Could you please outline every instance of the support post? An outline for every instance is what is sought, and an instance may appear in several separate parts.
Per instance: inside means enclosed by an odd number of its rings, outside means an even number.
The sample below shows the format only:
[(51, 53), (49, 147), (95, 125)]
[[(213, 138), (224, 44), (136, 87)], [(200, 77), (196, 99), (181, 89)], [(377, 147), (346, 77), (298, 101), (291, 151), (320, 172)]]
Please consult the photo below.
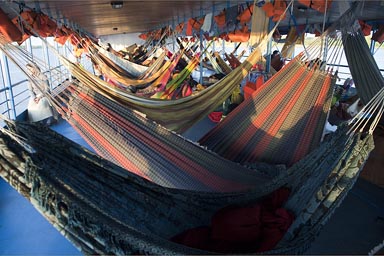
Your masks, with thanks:
[(8, 93), (9, 94), (5, 93), (5, 96), (7, 104), (6, 103), (7, 109), (7, 114), (8, 118), (12, 119), (16, 119), (16, 112), (14, 98), (11, 80), (11, 76), (10, 76), (8, 59), (6, 55), (5, 55), (3, 51), (0, 51), (0, 55), (2, 66), (1, 64), (1, 68), (3, 76), (4, 88)]

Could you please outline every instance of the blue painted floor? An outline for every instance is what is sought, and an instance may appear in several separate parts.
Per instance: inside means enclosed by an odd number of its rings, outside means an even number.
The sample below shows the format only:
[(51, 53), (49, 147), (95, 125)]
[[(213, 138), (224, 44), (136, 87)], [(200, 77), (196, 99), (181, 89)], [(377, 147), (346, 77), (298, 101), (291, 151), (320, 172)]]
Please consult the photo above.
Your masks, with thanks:
[[(367, 255), (370, 250), (384, 240), (384, 190), (364, 180), (360, 179), (339, 208), (324, 228), (307, 253), (319, 255), (340, 254), (346, 255), (357, 254)], [(81, 253), (42, 217), (25, 198), (20, 195), (4, 181), (0, 178), (0, 255), (80, 255)], [(192, 129), (183, 134), (186, 138), (196, 141), (215, 125), (207, 118), (199, 123)], [(89, 148), (85, 142), (72, 128), (68, 123), (63, 121), (51, 127), (56, 131)]]
[[(0, 178), (0, 255), (81, 255), (80, 251), (76, 248), (55, 229), (32, 205), (6, 182)], [(76, 142), (89, 148), (85, 142), (73, 129), (68, 123), (61, 121), (60, 123), (52, 126), (52, 128), (61, 134), (67, 136)]]

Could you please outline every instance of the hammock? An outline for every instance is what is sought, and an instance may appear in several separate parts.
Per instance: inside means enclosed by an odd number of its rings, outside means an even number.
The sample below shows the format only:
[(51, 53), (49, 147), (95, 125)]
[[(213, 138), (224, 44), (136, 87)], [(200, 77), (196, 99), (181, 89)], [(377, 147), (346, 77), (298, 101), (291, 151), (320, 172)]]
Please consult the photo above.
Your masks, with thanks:
[(123, 68), (117, 64), (111, 59), (110, 59), (99, 51), (103, 48), (101, 48), (94, 44), (94, 45), (88, 47), (89, 51), (94, 62), (98, 64), (102, 68), (102, 72), (115, 79), (122, 83), (129, 85), (141, 85), (149, 83), (158, 77), (166, 68), (162, 67), (165, 59), (165, 52), (162, 52), (156, 61), (150, 66), (146, 70), (140, 77), (133, 78), (132, 75)]
[(149, 74), (144, 77), (146, 78), (138, 79), (134, 79), (130, 78), (125, 74), (123, 74), (117, 70), (118, 67), (111, 62), (100, 54), (94, 52), (92, 55), (92, 59), (98, 64), (101, 69), (102, 73), (107, 77), (112, 79), (126, 86), (135, 86), (133, 87), (143, 86), (147, 85), (155, 80), (171, 65), (171, 61), (165, 61), (165, 54), (162, 54), (156, 61), (152, 66), (156, 66), (155, 70)]
[[(37, 208), (69, 239), (85, 253), (122, 254), (206, 254), (211, 252), (194, 249), (168, 241), (172, 237), (187, 229), (209, 224), (209, 220), (215, 212), (229, 205), (251, 205), (278, 188), (287, 187), (292, 193), (285, 205), (296, 217), (282, 241), (273, 249), (267, 249), (266, 253), (302, 253), (354, 183), (360, 170), (373, 147), (372, 134), (378, 119), (373, 121), (368, 133), (364, 132), (364, 128), (372, 115), (381, 118), (384, 94), (382, 89), (351, 123), (353, 125), (349, 131), (342, 127), (335, 133), (324, 140), (322, 144), (286, 170), (280, 167), (260, 164), (255, 170), (251, 170), (222, 158), (217, 155), (194, 144), (144, 118), (129, 112), (132, 119), (120, 118), (130, 128), (125, 130), (130, 137), (128, 150), (135, 150), (147, 146), (156, 148), (152, 152), (144, 150), (146, 154), (142, 162), (144, 168), (149, 169), (159, 165), (167, 171), (174, 168), (168, 165), (175, 162), (182, 167), (193, 167), (195, 177), (201, 177), (207, 182), (195, 190), (212, 190), (207, 188), (213, 183), (227, 179), (233, 183), (222, 182), (222, 191), (234, 191), (230, 193), (207, 193), (165, 188), (154, 184), (131, 173), (137, 166), (124, 166), (129, 172), (91, 153), (50, 130), (36, 125), (12, 121), (8, 121), (9, 130), (3, 129), (0, 161), (2, 177), (30, 199)], [(70, 109), (87, 109), (86, 104), (102, 102), (105, 98), (90, 91), (92, 97), (88, 100), (74, 101), (68, 100), (66, 104), (73, 104)], [(202, 171), (205, 164), (207, 168), (216, 169), (216, 173), (220, 178), (209, 176)], [(81, 115), (81, 111), (68, 111), (69, 118), (82, 123), (83, 118), (76, 119), (76, 115)], [(166, 154), (167, 163), (157, 157), (162, 155), (154, 152), (160, 150)], [(84, 93), (80, 88), (72, 91), (83, 97)], [(116, 134), (122, 133), (119, 126), (114, 126)], [(180, 158), (179, 152), (190, 150)], [(95, 123), (92, 129), (98, 125), (103, 129), (102, 123)], [(121, 117), (109, 115), (104, 119)], [(184, 181), (188, 176), (179, 178)], [(122, 106), (110, 101), (118, 107)], [(157, 160), (150, 163), (151, 158)], [(226, 173), (225, 166), (230, 172)], [(91, 112), (95, 108), (88, 108)], [(85, 107), (80, 108), (84, 102)]]
[[(268, 182), (264, 182), (245, 192), (229, 193), (205, 193), (164, 188), (149, 182), (91, 153), (87, 150), (50, 130), (33, 124), (8, 122), (9, 129), (17, 133), (17, 137), (5, 129), (1, 135), (0, 175), (23, 195), (66, 237), (85, 254), (206, 254), (211, 252), (194, 249), (169, 241), (171, 237), (187, 229), (208, 224), (211, 217), (218, 210), (229, 205), (247, 205), (252, 204), (275, 189), (286, 185), (291, 191), (291, 195), (285, 207), (293, 212), (296, 217), (288, 232), (275, 248), (263, 253), (286, 254), (301, 253), (306, 249), (334, 210), (340, 203), (356, 179), (360, 169), (372, 148), (372, 136), (359, 133), (348, 137), (342, 128), (305, 159)], [(28, 139), (23, 143), (20, 135)], [(24, 148), (14, 142), (22, 144)]]
[(354, 19), (354, 15), (351, 11), (350, 15), (353, 22), (350, 22), (342, 26), (350, 29), (342, 29), (343, 43), (346, 56), (352, 77), (361, 101), (365, 104), (384, 86), (384, 79), (370, 51), (360, 26), (356, 19)]
[(156, 121), (167, 128), (175, 131), (181, 133), (216, 109), (222, 102), (230, 96), (232, 92), (246, 76), (252, 67), (260, 57), (260, 52), (256, 49), (238, 68), (222, 79), (218, 82), (212, 85), (201, 92), (199, 94), (174, 100), (168, 100), (148, 99), (137, 96), (120, 89), (111, 87), (108, 83), (97, 78), (77, 65), (70, 62), (61, 56), (62, 63), (66, 66), (77, 79), (91, 88), (102, 94), (126, 105), (143, 113), (149, 118)]
[(242, 163), (261, 161), (274, 164), (285, 164), (290, 165), (300, 159), (315, 148), (320, 142), (330, 103), (336, 77), (317, 68), (311, 69), (301, 60), (302, 56), (298, 56), (279, 72), (268, 81), (248, 99), (237, 108), (226, 118), (201, 139), (199, 143), (230, 160)]
[[(63, 56), (56, 52), (62, 63), (77, 79), (94, 90), (103, 95), (121, 103), (146, 115), (149, 119), (154, 120), (163, 126), (178, 133), (182, 133), (212, 112), (231, 95), (234, 90), (247, 75), (256, 62), (260, 59), (261, 52), (256, 48), (240, 66), (218, 82), (201, 91), (200, 93), (177, 99), (152, 99), (144, 98), (121, 89), (117, 87), (113, 87), (107, 82), (100, 79), (89, 72), (79, 65), (71, 62)], [(267, 43), (267, 39), (271, 37), (273, 32), (271, 32), (258, 47)], [(111, 55), (111, 52), (104, 51), (107, 56)], [(10, 50), (12, 46), (7, 46)]]
[[(196, 190), (213, 190), (217, 191), (242, 189), (251, 186), (260, 181), (248, 178), (247, 173), (252, 176), (248, 171), (241, 171), (226, 162), (219, 167), (212, 164), (220, 162), (215, 154), (211, 154), (199, 147), (191, 145), (182, 138), (172, 133), (160, 126), (145, 119), (87, 86), (73, 84), (66, 93), (59, 105), (64, 105), (68, 108), (66, 116), (68, 120), (100, 155), (119, 165), (132, 170), (137, 174), (164, 186)], [(281, 130), (287, 129), (287, 125), (281, 125), (280, 115), (291, 123), (301, 123), (301, 127), (295, 127), (285, 138), (294, 135), (295, 140), (305, 133), (304, 142), (309, 138), (309, 144), (304, 147), (288, 161), (280, 161), (272, 163), (282, 163), (290, 165), (296, 162), (319, 145), (332, 92), (332, 76), (329, 72), (321, 70), (314, 64), (310, 69), (308, 60), (303, 57), (298, 57), (272, 79), (270, 83), (265, 85), (265, 90), (256, 98), (267, 111), (276, 95), (286, 95), (290, 93), (293, 97), (286, 97), (286, 101), (271, 119), (275, 118), (277, 124), (281, 126)], [(291, 72), (297, 73), (295, 79), (300, 82), (289, 88), (285, 83), (276, 83), (282, 78), (292, 77)], [(205, 160), (196, 165), (189, 161), (191, 156)], [(281, 152), (286, 144), (280, 144), (280, 154), (274, 154), (277, 157), (285, 156)], [(248, 123), (240, 119), (241, 123), (234, 119), (236, 125), (240, 127)], [(252, 116), (252, 109), (246, 105), (248, 116)], [(238, 182), (230, 187), (226, 186), (227, 182), (234, 181)], [(309, 113), (305, 120), (298, 113)], [(302, 120), (312, 124), (308, 128)], [(158, 162), (167, 164), (159, 166)], [(259, 109), (253, 109), (258, 114)], [(302, 69), (302, 73), (295, 72)], [(228, 139), (222, 136), (223, 141)], [(247, 116), (241, 117), (246, 120)], [(237, 136), (235, 131), (233, 136)]]
[(132, 75), (132, 77), (138, 77), (142, 76), (147, 69), (148, 67), (137, 64), (121, 58), (110, 52), (101, 47), (98, 49), (100, 53), (106, 56), (110, 59), (114, 61), (116, 63), (118, 63), (119, 67), (121, 67), (128, 73)]
[[(217, 191), (234, 190), (240, 190), (252, 186), (261, 180), (248, 177), (253, 175), (249, 170), (240, 171), (230, 164), (218, 160), (217, 155), (208, 153), (200, 147), (191, 147), (189, 143), (163, 128), (140, 117), (125, 107), (115, 103), (97, 91), (81, 87), (71, 87), (64, 99), (57, 103), (58, 106), (66, 105), (66, 109), (62, 110), (64, 116), (96, 150), (101, 155), (113, 162), (133, 171), (137, 174), (164, 186), (197, 190), (213, 190)], [(291, 130), (296, 132), (295, 139), (304, 133), (312, 144), (307, 144), (305, 149), (292, 156), (289, 160), (281, 159), (271, 163), (282, 163), (290, 165), (296, 162), (319, 145), (326, 116), (324, 109), (316, 106), (327, 106), (330, 97), (327, 97), (332, 89), (330, 81), (332, 76), (314, 66), (310, 69), (302, 68), (307, 77), (311, 77), (314, 73), (313, 79), (296, 79), (303, 82), (290, 89), (282, 83), (278, 86), (266, 86), (259, 98), (261, 104), (265, 101), (264, 107), (268, 110), (273, 95), (285, 95), (288, 89), (292, 91), (292, 101), (287, 102), (281, 116), (288, 119), (292, 123), (300, 123), (302, 117), (296, 114), (302, 112), (308, 112), (309, 122), (319, 120), (317, 125), (310, 126), (309, 130), (303, 123), (300, 127)], [(298, 58), (288, 66), (273, 80), (278, 81), (278, 77), (290, 77), (289, 72), (297, 71), (288, 67), (304, 67), (303, 59)], [(197, 165), (187, 159), (194, 155), (199, 159), (204, 158), (205, 160)], [(274, 115), (277, 125), (284, 130), (287, 126), (282, 125), (278, 115)], [(304, 109), (294, 103), (302, 103), (303, 99), (307, 99)], [(319, 90), (320, 86), (316, 79), (322, 84), (327, 80), (323, 90)], [(280, 143), (280, 153), (286, 145)], [(213, 166), (212, 162), (220, 162), (220, 166)], [(159, 162), (168, 164), (162, 166), (155, 165)], [(245, 119), (253, 113), (246, 113)], [(253, 159), (245, 162), (253, 162), (258, 159)], [(299, 78), (301, 74), (297, 73), (295, 77)], [(312, 98), (307, 97), (309, 91)], [(241, 126), (241, 121), (235, 124)], [(292, 110), (292, 114), (285, 111)], [(314, 111), (310, 114), (311, 107)], [(167, 139), (162, 138), (166, 134)], [(249, 143), (248, 148), (253, 145)], [(233, 185), (227, 187), (228, 183)], [(275, 154), (278, 158), (280, 154)]]

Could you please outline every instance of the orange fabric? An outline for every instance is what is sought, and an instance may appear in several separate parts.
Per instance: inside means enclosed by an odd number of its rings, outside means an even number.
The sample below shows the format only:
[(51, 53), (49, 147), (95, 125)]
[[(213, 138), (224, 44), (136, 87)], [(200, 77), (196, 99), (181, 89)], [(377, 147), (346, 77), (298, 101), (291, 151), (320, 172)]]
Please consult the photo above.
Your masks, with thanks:
[(204, 16), (203, 18), (197, 19), (198, 18), (193, 18), (192, 21), (192, 26), (194, 30), (199, 31), (200, 31), (200, 29), (204, 22)]
[(219, 15), (214, 16), (214, 19), (219, 28), (223, 28), (226, 24), (226, 13), (225, 9), (218, 14)]
[(181, 23), (177, 25), (175, 29), (176, 32), (180, 34), (183, 30), (184, 28), (184, 24), (186, 23)]
[[(274, 5), (274, 14), (272, 19), (275, 23), (276, 22), (280, 19), (281, 16), (281, 19), (284, 19), (286, 15), (284, 13), (287, 6), (286, 2), (283, 0), (275, 0)], [(283, 15), (285, 16), (282, 16)]]
[[(268, 108), (263, 110), (260, 115), (256, 119), (250, 120), (253, 124), (246, 129), (243, 134), (239, 139), (237, 145), (233, 145), (232, 149), (237, 152), (241, 152), (246, 144), (246, 140), (252, 136), (259, 127), (265, 122), (280, 103), (282, 98), (286, 96), (290, 86), (286, 86), (279, 94)], [(295, 73), (291, 79), (292, 81), (296, 81), (298, 79), (303, 76), (304, 70), (307, 68), (303, 66)], [(260, 89), (265, 88), (269, 84), (276, 80), (278, 76), (272, 76), (269, 80), (270, 82), (263, 84)], [(261, 155), (265, 147), (259, 152), (253, 152), (249, 157), (248, 161), (255, 156)], [(228, 153), (228, 154), (224, 156), (231, 160), (233, 156)], [(293, 60), (286, 65), (289, 66), (294, 64)]]
[[(277, 0), (273, 3), (275, 4), (269, 3), (267, 3), (262, 6), (262, 9), (265, 11), (266, 15), (267, 16), (271, 18), (271, 16), (274, 22), (275, 22), (279, 20), (281, 15), (283, 15), (287, 6), (285, 1), (281, 0)], [(282, 18), (283, 19), (285, 18), (285, 14)]]
[(17, 18), (16, 18), (12, 21), (16, 24), (19, 24), (21, 20), (23, 30), (25, 34), (32, 35), (36, 35), (37, 37), (36, 32), (39, 36), (44, 37), (53, 36), (56, 31), (57, 27), (57, 24), (46, 15), (42, 13), (37, 13), (34, 11), (28, 10), (21, 13), (20, 12), (21, 19)]
[(22, 40), (22, 33), (20, 30), (12, 21), (4, 11), (0, 8), (0, 33), (3, 34), (3, 35), (8, 42), (17, 42)]
[[(37, 13), (29, 10), (28, 11), (24, 11), (21, 13), (20, 14), (21, 18), (17, 17), (16, 16), (13, 20), (14, 24), (17, 24), (18, 27), (21, 22), (22, 26), (21, 28), (20, 26), (20, 30), (24, 32), (24, 34), (29, 35), (34, 35), (34, 33), (30, 30), (32, 30), (37, 18)], [(28, 38), (27, 36), (26, 40)]]
[(326, 97), (327, 97), (328, 89), (331, 85), (331, 75), (327, 74), (324, 84), (321, 88), (322, 88), (319, 95), (318, 96), (315, 103), (314, 108), (314, 109), (318, 111), (312, 111), (310, 114), (310, 120), (306, 123), (308, 124), (305, 128), (301, 137), (300, 142), (296, 143), (301, 146), (297, 147), (293, 158), (292, 164), (298, 161), (304, 157), (310, 150), (311, 139), (313, 138), (314, 134), (313, 124), (315, 124), (321, 114), (323, 110), (322, 106), (325, 101)]
[(194, 30), (198, 32), (200, 31), (200, 29), (204, 22), (204, 17), (199, 19), (197, 18), (190, 18), (187, 23), (187, 27), (186, 34), (188, 36), (192, 36)]
[(233, 32), (228, 33), (228, 35), (229, 39), (233, 42), (247, 42), (249, 39), (250, 35), (250, 31), (248, 29), (247, 25), (244, 25), (241, 30), (236, 30)]
[(139, 38), (145, 40), (148, 38), (148, 33), (143, 33), (139, 35)]
[(327, 9), (329, 9), (331, 5), (333, 0), (299, 0), (298, 2), (306, 6), (323, 13), (325, 12), (326, 6), (327, 4)]
[(57, 28), (55, 34), (54, 33), (55, 39), (53, 40), (62, 45), (64, 45), (70, 36), (69, 30), (64, 26), (60, 27), (62, 28)]
[(384, 24), (380, 24), (378, 29), (372, 36), (372, 40), (374, 40), (380, 43), (383, 43), (384, 41)]
[[(13, 17), (12, 21), (19, 29), (22, 33), (22, 38), (19, 42), (18, 40), (18, 44), (21, 44), (26, 40), (33, 34), (31, 31), (34, 22), (35, 22), (37, 15), (35, 12), (29, 11), (24, 11), (14, 18)], [(19, 17), (20, 15), (21, 17), (21, 18)]]
[(186, 32), (186, 36), (192, 36), (193, 32), (193, 27), (191, 22), (187, 21), (186, 23), (187, 25)]
[(322, 13), (324, 13), (326, 9), (326, 5), (327, 6), (327, 10), (329, 9), (331, 5), (333, 0), (312, 0), (310, 8), (311, 8), (318, 11)]
[(269, 3), (265, 3), (262, 7), (262, 8), (266, 14), (267, 17), (272, 17), (274, 14), (274, 7), (272, 3), (268, 2)]
[(36, 22), (34, 27), (41, 37), (47, 37), (52, 36), (55, 32), (57, 28), (57, 24), (46, 15), (42, 13), (38, 14)]
[(371, 34), (372, 26), (371, 26), (363, 21), (361, 20), (359, 20), (359, 23), (362, 31), (364, 35), (365, 36), (369, 36)]
[(246, 100), (250, 98), (251, 98), (251, 96), (256, 89), (256, 83), (250, 82), (252, 81), (247, 81), (247, 82), (244, 87), (243, 89), (244, 95), (244, 99)]
[(243, 89), (244, 93), (244, 98), (246, 99), (251, 98), (251, 95), (259, 88), (264, 84), (264, 77), (263, 75), (259, 75), (254, 83), (248, 80)]
[(159, 40), (161, 38), (162, 34), (162, 29), (157, 29), (159, 30), (154, 31), (153, 37), (155, 40)]
[[(300, 85), (295, 93), (291, 97), (292, 100), (286, 105), (280, 116), (280, 118), (275, 121), (273, 126), (270, 127), (270, 129), (265, 131), (266, 132), (259, 142), (255, 147), (252, 153), (249, 157), (248, 161), (254, 161), (254, 159), (261, 155), (265, 152), (266, 148), (271, 142), (276, 135), (284, 121), (288, 115), (293, 106), (304, 90), (310, 80), (312, 76), (314, 71), (312, 69), (309, 74), (305, 76), (303, 81)], [(252, 120), (254, 127), (260, 127), (268, 119), (271, 114), (281, 102), (282, 98), (286, 97), (287, 93), (291, 86), (286, 86), (280, 93), (280, 94), (276, 96), (274, 101), (274, 105), (264, 111), (262, 115), (256, 119)], [(306, 67), (302, 67), (295, 75), (290, 81), (295, 81), (299, 76), (296, 74), (302, 75)]]
[(249, 22), (252, 16), (253, 10), (254, 10), (254, 6), (253, 4), (249, 5), (247, 3), (247, 7), (239, 16), (238, 14), (237, 21), (238, 19), (241, 23), (245, 23)]

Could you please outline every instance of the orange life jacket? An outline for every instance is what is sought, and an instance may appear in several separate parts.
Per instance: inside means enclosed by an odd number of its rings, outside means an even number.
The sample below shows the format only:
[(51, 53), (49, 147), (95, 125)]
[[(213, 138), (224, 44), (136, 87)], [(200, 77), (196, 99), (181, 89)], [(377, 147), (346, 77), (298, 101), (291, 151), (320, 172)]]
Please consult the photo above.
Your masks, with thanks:
[(214, 16), (214, 19), (219, 28), (221, 28), (225, 27), (226, 23), (226, 13), (225, 9), (221, 11), (218, 15)]
[[(282, 19), (284, 19), (286, 15), (284, 13), (287, 7), (287, 5), (285, 1), (283, 0), (275, 0), (274, 5), (274, 14), (272, 19), (275, 23), (276, 22), (281, 18)], [(285, 16), (282, 16), (283, 15)]]
[(310, 8), (318, 11), (324, 13), (327, 8), (327, 10), (329, 9), (331, 5), (333, 0), (298, 0), (298, 2)]
[(310, 7), (311, 8), (320, 12), (323, 13), (330, 8), (331, 5), (333, 0), (312, 0), (311, 3), (312, 3)]
[(0, 8), (0, 32), (8, 42), (17, 42), (22, 40), (22, 33), (20, 30), (12, 21), (4, 11)]
[(248, 41), (250, 36), (250, 32), (248, 29), (247, 25), (245, 24), (242, 28), (233, 32), (228, 33), (229, 40), (233, 42), (246, 42)]
[(139, 38), (145, 40), (148, 38), (148, 33), (143, 33), (139, 35)]
[(183, 31), (184, 27), (184, 23), (181, 23), (177, 25), (175, 29), (175, 31), (179, 34)]
[(41, 37), (48, 37), (54, 35), (55, 32), (57, 28), (57, 23), (51, 19), (45, 14), (41, 13), (39, 13), (37, 17), (37, 22), (36, 22), (34, 27)]
[(262, 8), (265, 12), (267, 17), (273, 18), (271, 19), (275, 22), (279, 20), (280, 18), (283, 19), (285, 18), (285, 14), (284, 17), (281, 17), (281, 15), (283, 15), (287, 6), (285, 1), (281, 0), (277, 0), (273, 3), (275, 4), (269, 3), (265, 3), (262, 7)]
[(187, 23), (186, 35), (188, 36), (192, 36), (194, 30), (198, 32), (200, 31), (200, 29), (204, 22), (204, 17), (199, 19), (197, 18), (190, 18)]
[(153, 35), (152, 33), (153, 39), (157, 40), (161, 40), (160, 39), (162, 35), (162, 29), (160, 29), (153, 31)]
[(64, 25), (62, 25), (62, 27), (57, 29), (56, 31), (55, 38), (54, 40), (59, 43), (59, 44), (64, 45), (66, 42), (70, 37), (73, 32), (72, 30)]
[(247, 7), (241, 14), (237, 16), (237, 20), (241, 21), (239, 22), (241, 23), (245, 23), (249, 22), (252, 16), (252, 15), (254, 8), (254, 4), (249, 5), (247, 2)]
[(371, 34), (372, 26), (361, 20), (359, 20), (359, 23), (362, 31), (364, 35), (365, 36), (369, 36)]

